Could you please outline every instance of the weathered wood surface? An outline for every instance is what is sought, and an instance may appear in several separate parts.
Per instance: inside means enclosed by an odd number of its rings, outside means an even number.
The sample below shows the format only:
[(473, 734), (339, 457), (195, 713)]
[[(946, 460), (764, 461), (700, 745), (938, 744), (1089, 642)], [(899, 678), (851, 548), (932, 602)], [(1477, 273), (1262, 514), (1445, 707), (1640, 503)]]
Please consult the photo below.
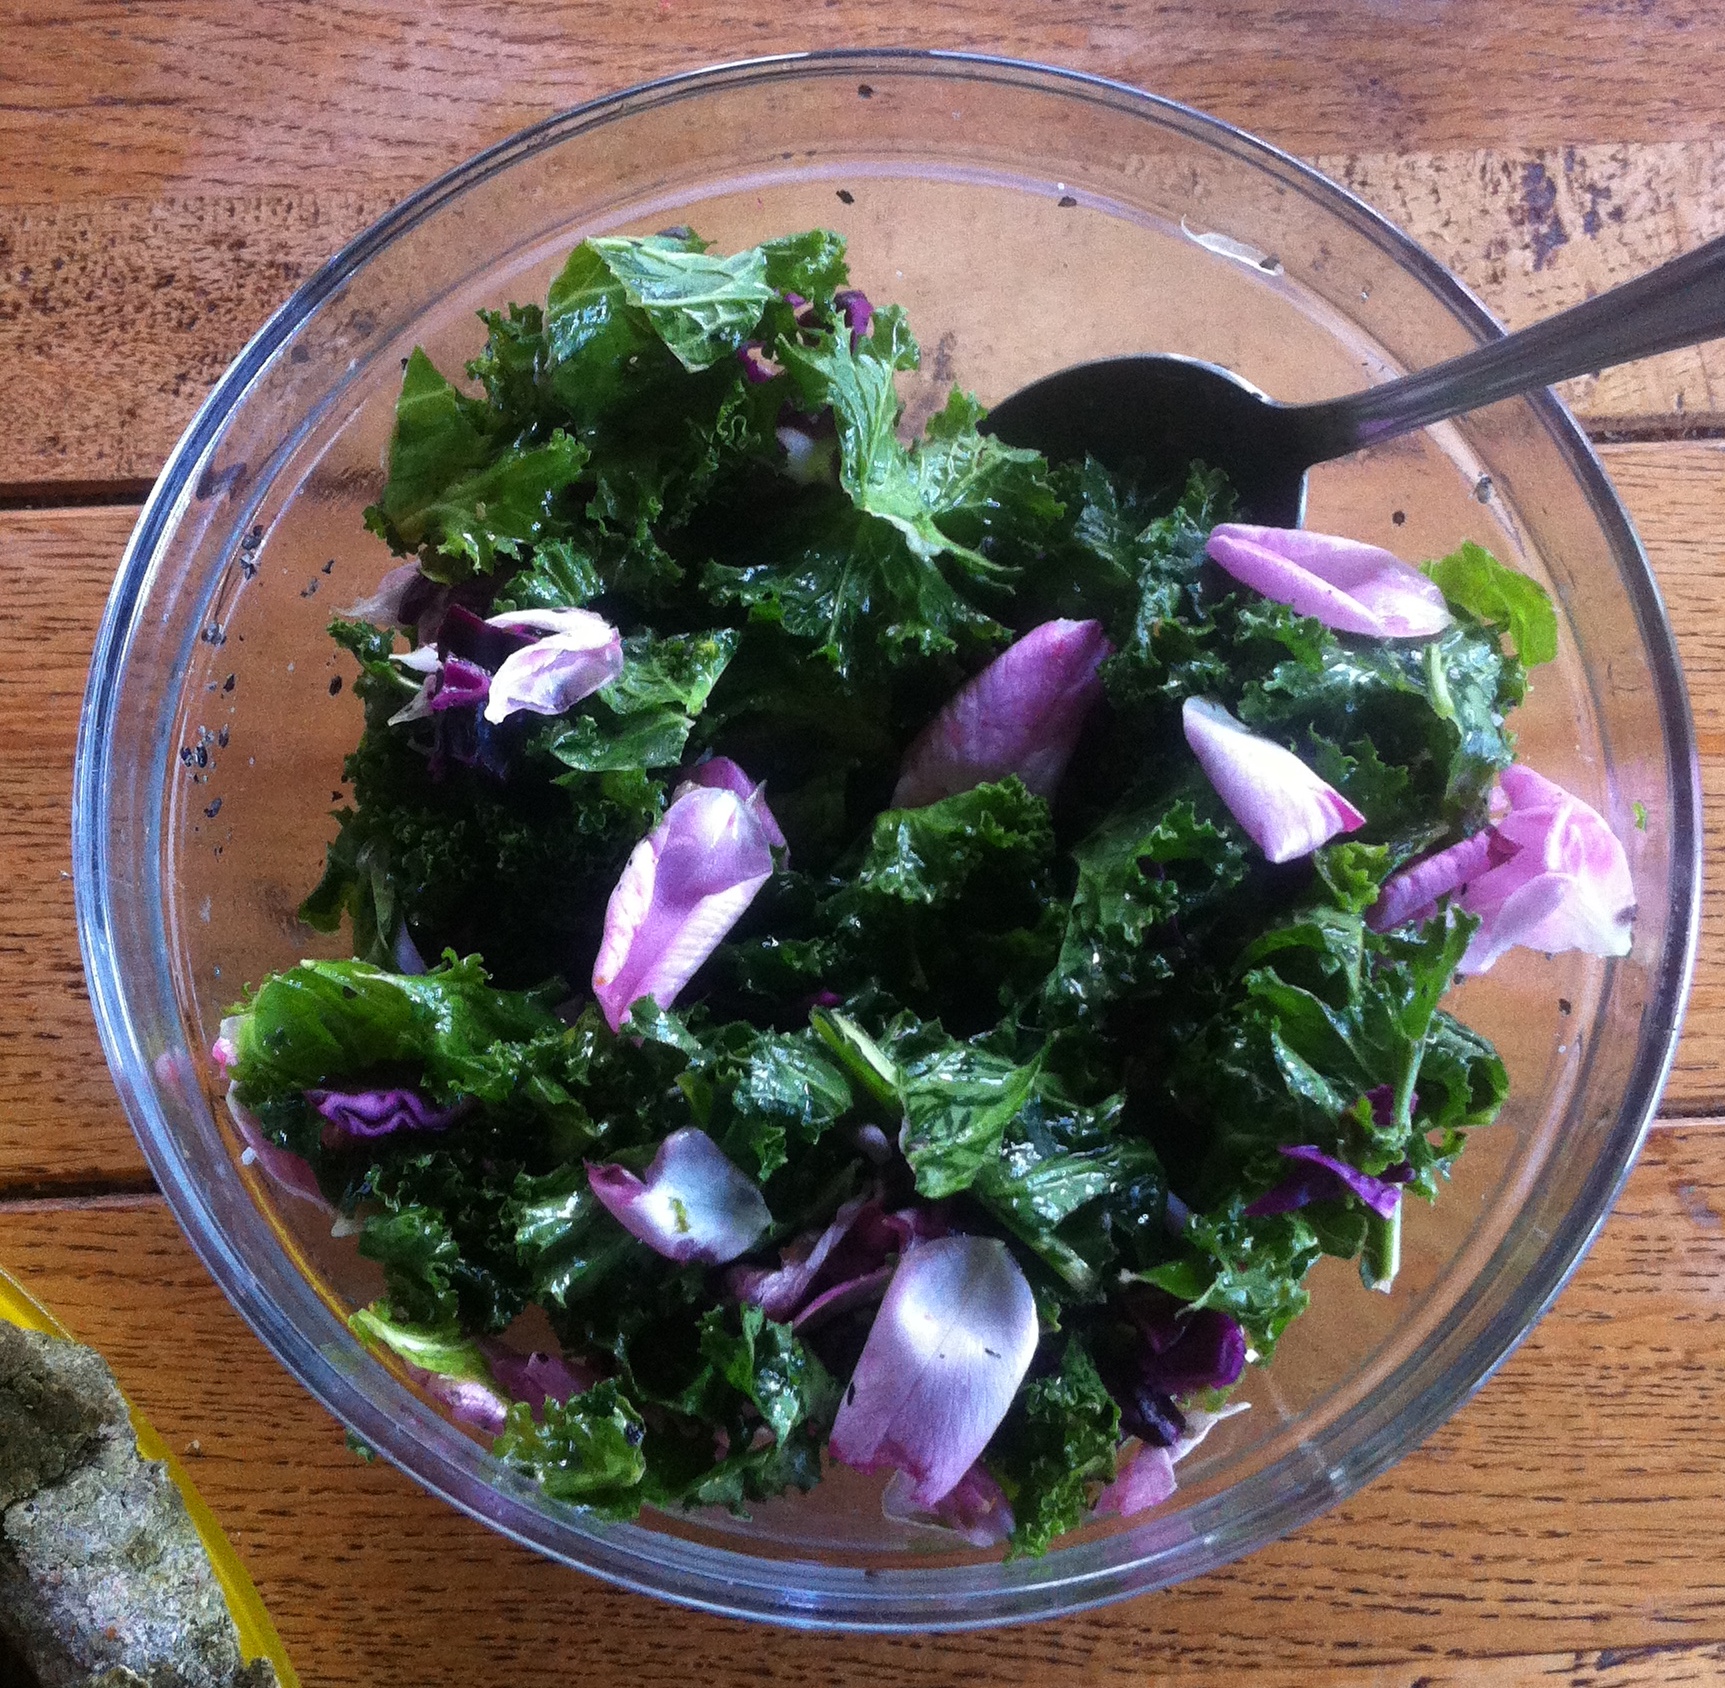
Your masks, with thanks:
[(1725, 1134), (1677, 1128), (1656, 1135), (1583, 1269), (1530, 1339), (1471, 1404), (1385, 1477), (1301, 1532), (1216, 1575), (1112, 1610), (975, 1638), (808, 1637), (677, 1613), (539, 1560), (429, 1498), (388, 1466), (357, 1463), (335, 1424), (279, 1370), (209, 1282), (158, 1199), (0, 1206), (0, 1258), (111, 1360), (121, 1383), (176, 1449), (231, 1532), (307, 1684), (480, 1688), (620, 1681), (744, 1688), (759, 1684), (1139, 1683), (1168, 1675), (1192, 1684), (1504, 1684), (1539, 1681), (1609, 1685), (1718, 1680), (1725, 1660), (1724, 1447), (1713, 1431), (1725, 1409), (1719, 1354), (1725, 1334)]
[[(737, 57), (823, 45), (961, 47), (1046, 60), (1140, 84), (1238, 123), (1324, 168), (1429, 246), (1512, 327), (1564, 306), (1725, 229), (1725, 117), (1691, 93), (1725, 76), (1725, 38), (1702, 5), (1620, 0), (1526, 8), (1475, 0), (1360, 7), (1241, 0), (1128, 8), (1111, 0), (950, 0), (909, 13), (883, 0), (833, 0), (815, 29), (800, 15), (723, 0), (593, 0), (521, 11), (499, 3), (469, 4), (433, 21), (409, 0), (315, 6), (272, 0), (237, 8), (216, 0), (62, 7), (31, 0), (6, 8), (4, 97), (0, 97), (0, 368), (7, 373), (8, 461), (0, 480), (34, 486), (148, 480), (230, 357), (301, 279), (388, 206), (484, 146), (575, 103), (643, 79)], [(1570, 389), (1581, 414), (1599, 430), (1719, 426), (1725, 371), (1718, 352), (1683, 352)]]
[[(420, 183), (368, 158), (337, 187), (184, 194), (172, 188), (161, 199), (73, 199), (54, 204), (0, 202), (0, 364), (9, 374), (12, 452), (0, 480), (42, 486), (149, 480), (233, 355), (293, 289), (350, 238)], [(1396, 222), (1456, 272), (1509, 327), (1521, 326), (1575, 303), (1725, 231), (1725, 142), (1687, 146), (1518, 148), (1419, 155), (1325, 153), (1313, 162)], [(1725, 417), (1725, 354), (1717, 346), (1680, 352), (1566, 385), (1564, 393), (1593, 432), (1608, 435), (1718, 428)]]
[[(1725, 889), (1708, 893), (1696, 993), (1658, 1132), (1593, 1253), (1536, 1334), (1470, 1406), (1385, 1478), (1294, 1537), (1200, 1583), (1093, 1615), (976, 1638), (807, 1638), (676, 1613), (544, 1563), (432, 1501), (387, 1467), (366, 1465), (229, 1311), (155, 1197), (63, 1198), (149, 1186), (107, 1076), (83, 991), (69, 881), (69, 770), (84, 672), (100, 609), (143, 490), (221, 369), (268, 314), (341, 243), (426, 180), (526, 124), (634, 81), (731, 58), (818, 45), (970, 47), (1116, 76), (1216, 113), (1313, 162), (1408, 230), (1513, 327), (1564, 307), (1725, 230), (1725, 26), (1702, 0), (1157, 0), (947, 0), (910, 11), (884, 0), (837, 0), (803, 13), (721, 0), (573, 0), (528, 9), (488, 0), (429, 10), (410, 1), (14, 0), (0, 7), (0, 374), (7, 453), (0, 467), (0, 549), (8, 584), (0, 786), (7, 852), (0, 904), (0, 1257), (111, 1357), (123, 1383), (189, 1461), (255, 1575), (308, 1684), (523, 1685), (545, 1682), (944, 1684), (1189, 1682), (1399, 1688), (1555, 1682), (1597, 1688), (1725, 1680), (1725, 1458), (1718, 1439), (1725, 1313), (1725, 980)], [(1716, 346), (1569, 386), (1603, 452), (1652, 555), (1680, 637), (1700, 731), (1711, 884), (1725, 888), (1725, 646), (1717, 608), (1725, 530), (1725, 443), (1725, 365)]]

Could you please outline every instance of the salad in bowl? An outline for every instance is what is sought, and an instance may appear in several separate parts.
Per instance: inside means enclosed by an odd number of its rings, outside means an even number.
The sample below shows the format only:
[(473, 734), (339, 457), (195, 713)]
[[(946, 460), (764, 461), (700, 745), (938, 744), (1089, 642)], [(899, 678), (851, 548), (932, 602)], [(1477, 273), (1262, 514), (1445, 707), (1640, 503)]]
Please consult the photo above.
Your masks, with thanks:
[(843, 241), (817, 229), (723, 255), (679, 229), (581, 243), (538, 305), (484, 312), (486, 343), (458, 386), (417, 349), (405, 364), (384, 489), (366, 524), (402, 561), (332, 624), (364, 712), (336, 837), (300, 917), (351, 937), (352, 959), (302, 961), (247, 991), (211, 1051), (248, 1152), (286, 1199), (324, 1205), (386, 1284), (352, 1327), (549, 1494), (610, 1518), (695, 1506), (742, 1508), (819, 1482), (825, 1461), (883, 1475), (886, 1512), (1025, 1556), (1092, 1519), (1141, 1514), (1175, 1492), (1179, 1459), (1250, 1397), (1324, 1255), (1357, 1261), (1364, 1290), (1393, 1291), (1406, 1202), (1435, 1200), (1470, 1132), (1494, 1120), (1508, 1083), (1492, 1044), (1440, 1006), (1447, 988), (1516, 948), (1626, 954), (1636, 902), (1623, 846), (1598, 812), (1517, 758), (1512, 714), (1559, 634), (1544, 590), (1473, 543), (1422, 566), (1346, 537), (1261, 527), (1202, 462), (1175, 486), (1002, 444), (962, 388), (911, 433), (896, 382), (920, 360), (905, 314), (850, 287)]

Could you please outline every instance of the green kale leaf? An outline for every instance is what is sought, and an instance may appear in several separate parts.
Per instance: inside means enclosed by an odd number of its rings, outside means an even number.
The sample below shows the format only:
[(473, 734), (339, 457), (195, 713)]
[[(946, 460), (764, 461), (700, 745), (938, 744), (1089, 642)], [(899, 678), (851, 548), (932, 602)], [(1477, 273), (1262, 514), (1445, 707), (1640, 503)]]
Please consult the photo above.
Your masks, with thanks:
[(1555, 610), (1545, 589), (1529, 576), (1501, 564), (1485, 549), (1469, 540), (1452, 554), (1426, 565), (1425, 571), (1441, 589), (1451, 608), (1506, 634), (1515, 655), (1528, 668), (1556, 659), (1558, 632)]
[(510, 1410), (505, 1427), (492, 1444), (495, 1457), (537, 1479), (549, 1498), (588, 1507), (602, 1517), (620, 1519), (635, 1517), (642, 1501), (640, 1490), (647, 1464), (643, 1446), (647, 1430), (640, 1415), (614, 1380), (606, 1380), (564, 1402), (547, 1400), (538, 1423), (526, 1403), (516, 1403)]
[(1057, 1537), (1084, 1523), (1096, 1487), (1115, 1479), (1120, 1415), (1081, 1339), (1069, 1337), (1058, 1372), (1033, 1380), (1016, 1401), (990, 1445), (986, 1461), (1012, 1505), (1015, 1526), (1009, 1543), (1014, 1554), (1041, 1555)]

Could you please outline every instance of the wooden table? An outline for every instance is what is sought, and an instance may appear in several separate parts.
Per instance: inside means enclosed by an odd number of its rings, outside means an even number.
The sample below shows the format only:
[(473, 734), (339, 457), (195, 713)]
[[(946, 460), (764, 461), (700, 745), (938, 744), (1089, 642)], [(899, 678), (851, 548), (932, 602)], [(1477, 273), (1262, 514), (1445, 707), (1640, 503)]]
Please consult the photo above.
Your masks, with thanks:
[(1481, 1684), (1725, 1682), (1725, 1072), (1725, 833), (1725, 644), (1715, 583), (1725, 532), (1725, 349), (1679, 353), (1571, 391), (1650, 549), (1679, 631), (1700, 729), (1713, 859), (1701, 967), (1665, 1116), (1598, 1244), (1552, 1313), (1477, 1399), (1389, 1475), (1298, 1534), (1209, 1579), (1088, 1616), (973, 1638), (805, 1638), (674, 1611), (536, 1559), (345, 1449), (340, 1429), (277, 1367), (209, 1282), (154, 1189), (109, 1083), (82, 988), (68, 875), (68, 789), (78, 703), (102, 601), (141, 497), (195, 406), (256, 324), (345, 239), (415, 186), (528, 122), (624, 84), (701, 63), (815, 45), (964, 47), (1056, 62), (1134, 82), (1242, 124), (1346, 181), (1452, 266), (1513, 327), (1725, 230), (1725, 17), (1703, 0), (940, 0), (913, 9), (867, 0), (786, 9), (732, 0), (580, 0), (566, 4), (249, 0), (0, 0), (0, 534), (8, 623), (0, 681), (0, 807), (8, 845), (0, 914), (0, 1258), (109, 1359), (229, 1527), (308, 1685), (759, 1684), (1137, 1683)]

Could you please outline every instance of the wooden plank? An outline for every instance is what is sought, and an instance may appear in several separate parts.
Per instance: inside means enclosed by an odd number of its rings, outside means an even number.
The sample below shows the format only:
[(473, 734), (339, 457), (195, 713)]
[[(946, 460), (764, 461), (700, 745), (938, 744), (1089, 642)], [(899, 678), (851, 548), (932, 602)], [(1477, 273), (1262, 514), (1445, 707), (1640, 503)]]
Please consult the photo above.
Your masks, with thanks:
[[(1508, 328), (1517, 329), (1598, 294), (1725, 232), (1725, 146), (1714, 140), (1683, 143), (1577, 145), (1460, 151), (1409, 157), (1398, 154), (1321, 156), (1312, 162), (1396, 223), (1467, 284)], [(1725, 418), (1725, 349), (1715, 342), (1566, 383), (1561, 393), (1587, 426), (1596, 433), (1718, 427)]]
[(1725, 630), (1720, 617), (1720, 583), (1725, 577), (1725, 442), (1604, 446), (1601, 457), (1641, 535), (1667, 603), (1687, 679), (1699, 744), (1706, 840), (1700, 952), (1682, 1040), (1662, 1105), (1673, 1114), (1718, 1113), (1725, 1107)]
[[(248, 108), (252, 85), (192, 79), (173, 96), (102, 95), (110, 104), (70, 101), (60, 80), (77, 73), (53, 54), (35, 63), (39, 98), (70, 103), (0, 108), (0, 372), (7, 381), (13, 448), (0, 482), (85, 482), (152, 477), (203, 397), (249, 336), (327, 256), (425, 179), (560, 104), (607, 87), (591, 66), (553, 101), (514, 106), (523, 84), (499, 82), (518, 55), (502, 53), (473, 84), (499, 97), (440, 106), (440, 123), (400, 125), (398, 108), (421, 97), (365, 80), (380, 74), (376, 61), (335, 55), (336, 76), (300, 114), (299, 141), (334, 121), (343, 75), (358, 80), (342, 122), (374, 112), (394, 126), (329, 162), (330, 140), (308, 153), (264, 154)], [(1574, 303), (1725, 230), (1725, 139), (1514, 146), (1415, 153), (1352, 151), (1355, 124), (1316, 136), (1314, 162), (1402, 226), (1451, 268), (1512, 328)], [(1725, 355), (1716, 348), (1684, 351), (1569, 385), (1566, 395), (1595, 430), (1716, 429), (1725, 423)], [(157, 121), (210, 128), (193, 185), (153, 164)], [(57, 196), (53, 169), (7, 178), (7, 134), (53, 163), (76, 136), (89, 139)], [(613, 60), (618, 85), (647, 69), (618, 50)], [(51, 33), (57, 55), (80, 27), (62, 19)], [(496, 45), (465, 12), (474, 51)], [(179, 37), (169, 29), (157, 46), (175, 64)], [(1290, 137), (1247, 113), (1271, 139)], [(267, 57), (274, 49), (267, 34), (254, 47)], [(46, 26), (21, 31), (35, 42)]]
[(146, 1182), (145, 1166), (115, 1093), (91, 1016), (77, 943), (71, 879), (70, 786), (79, 711), (95, 629), (136, 510), (93, 508), (58, 512), (0, 513), (0, 552), (7, 564), (8, 633), (14, 659), (0, 666), (0, 717), (13, 727), (0, 740), (0, 811), (6, 815), (6, 873), (0, 877), (0, 994), (10, 1006), (0, 1018), (0, 1186), (18, 1190)]
[(1149, 1674), (1219, 1688), (1245, 1674), (1267, 1683), (1505, 1683), (1552, 1678), (1619, 1688), (1648, 1681), (1715, 1680), (1725, 1626), (1725, 1449), (1712, 1431), (1725, 1407), (1717, 1356), (1725, 1325), (1725, 1138), (1678, 1129), (1655, 1137), (1589, 1259), (1534, 1335), (1472, 1403), (1384, 1478), (1304, 1530), (1213, 1576), (1117, 1608), (979, 1637), (809, 1637), (678, 1614), (539, 1560), (432, 1500), (387, 1466), (356, 1463), (336, 1427), (267, 1356), (210, 1284), (159, 1200), (0, 1205), (0, 1259), (111, 1361), (122, 1384), (188, 1462), (259, 1586), (305, 1680), (322, 1684), (529, 1685), (581, 1682), (896, 1684), (1142, 1683)]
[[(0, 800), (9, 816), (10, 871), (0, 886), (0, 988), (17, 1009), (0, 1021), (0, 1189), (92, 1187), (115, 1181), (134, 1186), (146, 1173), (114, 1095), (89, 1014), (77, 949), (70, 881), (70, 772), (84, 673), (104, 598), (135, 513), (128, 509), (81, 509), (0, 513), (0, 552), (12, 565), (14, 634), (32, 661), (0, 670), (0, 706), (34, 730), (0, 740)], [(1711, 869), (1704, 909), (1704, 945), (1687, 1027), (1665, 1103), (1673, 1114), (1725, 1113), (1725, 641), (1716, 612), (1720, 541), (1696, 537), (1725, 534), (1725, 445), (1693, 442), (1608, 447), (1604, 457), (1643, 534), (1666, 592), (1689, 676), (1701, 739)]]
[(498, 0), (480, 0), (430, 16), (413, 0), (337, 0), (315, 7), (265, 0), (238, 10), (218, 0), (92, 0), (70, 9), (49, 0), (13, 0), (7, 9), (8, 93), (0, 112), (0, 199), (11, 202), (156, 195), (192, 180), (221, 188), (344, 188), (356, 168), (415, 184), (539, 117), (616, 88), (699, 65), (826, 44), (959, 48), (1053, 62), (1138, 84), (1250, 128), (1301, 155), (1358, 150), (1411, 153), (1477, 145), (1485, 138), (1547, 146), (1597, 139), (1688, 142), (1725, 135), (1715, 109), (1693, 94), (1725, 76), (1725, 41), (1693, 0), (1669, 5), (1575, 3), (1520, 7), (1482, 0), (1397, 8), (1392, 23), (1367, 29), (1347, 0), (1168, 0), (1127, 9), (1104, 0), (945, 0), (909, 11), (889, 0), (844, 0), (812, 31), (805, 16), (723, 0), (658, 0), (638, 7), (569, 0), (523, 12)]
[[(1471, 1658), (1462, 1663), (1431, 1669), (1422, 1664), (1405, 1671), (1382, 1675), (1371, 1673), (1372, 1681), (1418, 1688), (1530, 1688), (1542, 1682), (1569, 1688), (1676, 1688), (1680, 1684), (1715, 1684), (1725, 1679), (1725, 1645), (1661, 1645), (1645, 1647), (1600, 1649), (1594, 1652), (1494, 1658)], [(1350, 1672), (1348, 1683), (1358, 1679)]]

